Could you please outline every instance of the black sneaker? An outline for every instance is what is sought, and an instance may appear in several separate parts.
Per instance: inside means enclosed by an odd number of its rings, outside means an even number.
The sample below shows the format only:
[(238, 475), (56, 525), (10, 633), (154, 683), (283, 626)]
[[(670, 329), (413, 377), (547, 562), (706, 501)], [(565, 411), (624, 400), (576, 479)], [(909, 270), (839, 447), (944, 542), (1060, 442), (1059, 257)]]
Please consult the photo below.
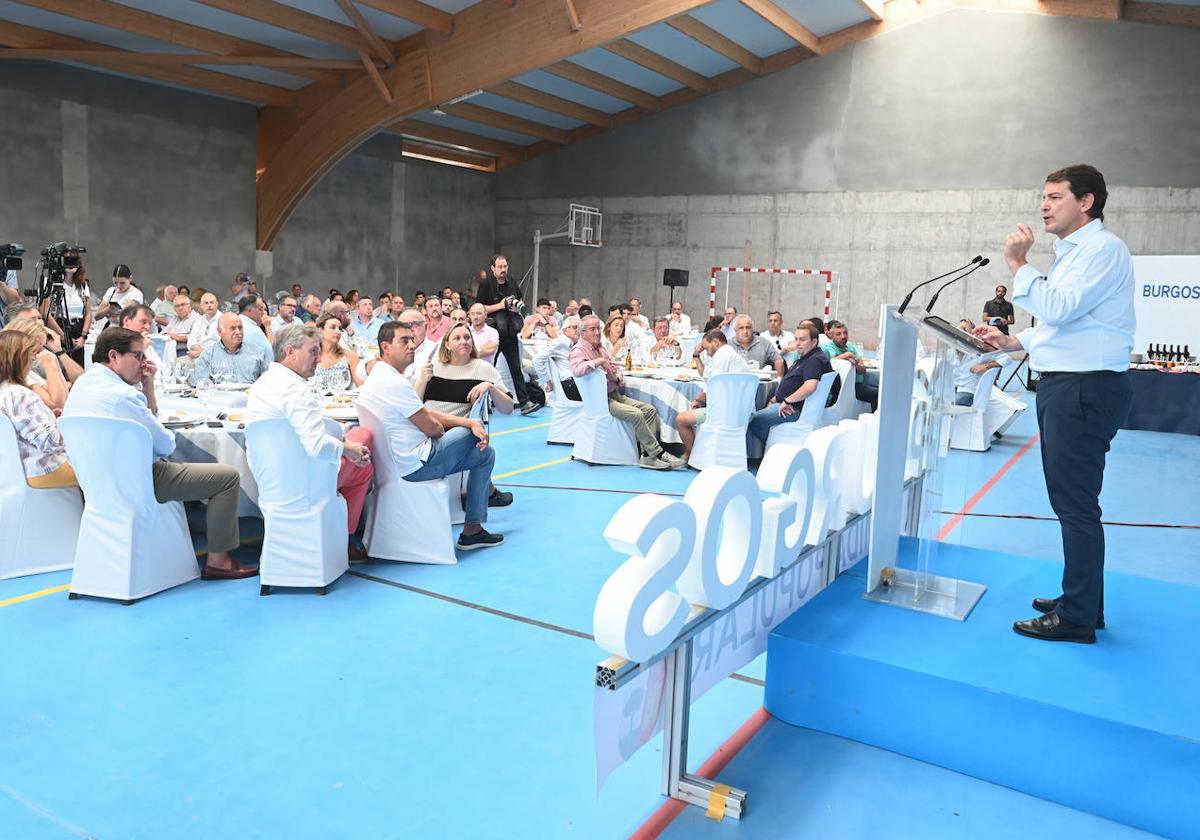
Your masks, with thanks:
[(469, 535), (465, 533), (461, 533), (457, 541), (457, 548), (461, 550), (472, 550), (497, 546), (503, 543), (504, 539), (503, 535), (490, 533), (483, 528), (479, 532)]
[(526, 401), (520, 408), (520, 414), (524, 416), (534, 413), (542, 407), (541, 405), (532, 401)]
[(510, 506), (513, 502), (513, 496), (512, 492), (500, 491), (496, 488), (490, 495), (487, 502), (489, 508)]

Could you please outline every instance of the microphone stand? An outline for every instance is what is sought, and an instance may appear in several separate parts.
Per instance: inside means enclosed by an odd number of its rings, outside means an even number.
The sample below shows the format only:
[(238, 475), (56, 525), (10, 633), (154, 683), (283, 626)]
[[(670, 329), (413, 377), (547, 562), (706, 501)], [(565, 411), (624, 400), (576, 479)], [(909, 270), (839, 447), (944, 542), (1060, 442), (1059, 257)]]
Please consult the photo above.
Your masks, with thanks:
[(927, 314), (932, 312), (933, 307), (936, 303), (941, 292), (946, 288), (956, 282), (968, 276), (975, 271), (988, 265), (991, 261), (985, 258), (969, 270), (947, 282), (937, 289), (925, 307)]
[(898, 314), (903, 315), (916, 290), (931, 283), (957, 273), (974, 264), (980, 263), (983, 259), (982, 255), (978, 255), (966, 264), (946, 273), (922, 282), (909, 291), (898, 308)]

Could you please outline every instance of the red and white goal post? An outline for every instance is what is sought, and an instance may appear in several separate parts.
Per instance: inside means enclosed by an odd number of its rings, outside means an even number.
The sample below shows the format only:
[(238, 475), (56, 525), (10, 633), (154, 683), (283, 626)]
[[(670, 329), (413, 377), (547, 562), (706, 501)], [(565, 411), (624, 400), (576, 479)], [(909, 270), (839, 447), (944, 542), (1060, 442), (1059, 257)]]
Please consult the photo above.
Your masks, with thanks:
[(829, 321), (833, 299), (833, 277), (837, 272), (831, 270), (770, 267), (712, 267), (710, 277), (710, 318), (715, 316), (716, 306), (717, 275), (722, 275), (725, 282), (725, 305), (728, 306), (729, 292), (729, 274), (773, 274), (819, 276), (824, 278), (824, 319)]

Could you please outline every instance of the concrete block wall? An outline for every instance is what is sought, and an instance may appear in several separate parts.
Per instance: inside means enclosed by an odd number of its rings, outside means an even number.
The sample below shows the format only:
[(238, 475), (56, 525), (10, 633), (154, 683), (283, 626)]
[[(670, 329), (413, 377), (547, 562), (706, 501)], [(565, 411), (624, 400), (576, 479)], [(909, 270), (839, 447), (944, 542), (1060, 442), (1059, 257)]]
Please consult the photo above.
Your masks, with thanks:
[(163, 282), (228, 291), (233, 275), (243, 270), (258, 274), (260, 290), (270, 293), (297, 281), (312, 291), (355, 287), (372, 293), (398, 285), (408, 295), (418, 287), (464, 286), (494, 250), (494, 178), (485, 174), (401, 157), (398, 138), (373, 138), (337, 165), (302, 202), (267, 256), (255, 251), (255, 106), (47, 62), (1, 62), (0, 67), (0, 242), (21, 242), (28, 250), (22, 288), (34, 287), (33, 267), (41, 247), (63, 239), (83, 244), (94, 293), (104, 292), (116, 263), (130, 264), (136, 281), (149, 294)]
[[(941, 294), (936, 311), (947, 318), (979, 318), (996, 285), (1008, 285), (1009, 275), (1001, 257), (1004, 238), (1021, 221), (1040, 231), (1037, 190), (997, 190), (798, 193), (757, 195), (585, 198), (603, 209), (606, 244), (599, 249), (544, 243), (541, 250), (540, 293), (560, 301), (586, 296), (603, 306), (638, 295), (649, 313), (667, 312), (671, 292), (660, 284), (664, 267), (688, 269), (691, 285), (675, 293), (695, 323), (708, 313), (710, 268), (742, 264), (747, 238), (753, 266), (835, 270), (834, 314), (868, 345), (875, 341), (880, 304), (900, 301), (909, 288), (924, 279), (941, 274), (981, 253), (993, 262)], [(1200, 188), (1117, 188), (1110, 193), (1105, 225), (1125, 239), (1135, 254), (1200, 253)], [(748, 278), (751, 317), (761, 326), (769, 309), (780, 309), (788, 326), (824, 310), (824, 286), (821, 278), (783, 275), (729, 275), (731, 282), (718, 281), (717, 310), (723, 311), (727, 287), (731, 304), (742, 310), (742, 280)], [(511, 265), (523, 269), (532, 262), (532, 230), (553, 231), (566, 215), (566, 201), (501, 199), (497, 203), (497, 234)], [(1052, 236), (1038, 234), (1032, 260), (1046, 270), (1053, 260)], [(927, 301), (931, 287), (916, 294), (917, 302)], [(1028, 324), (1028, 316), (1018, 312), (1018, 324)]]

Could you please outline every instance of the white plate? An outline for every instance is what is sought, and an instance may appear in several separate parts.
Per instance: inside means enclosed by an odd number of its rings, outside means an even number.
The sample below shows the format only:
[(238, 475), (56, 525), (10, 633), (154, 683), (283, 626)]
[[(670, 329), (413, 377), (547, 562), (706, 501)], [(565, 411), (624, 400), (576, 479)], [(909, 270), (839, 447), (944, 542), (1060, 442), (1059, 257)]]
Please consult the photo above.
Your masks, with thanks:
[(216, 390), (236, 392), (248, 390), (250, 386), (250, 383), (226, 382), (213, 385)]

